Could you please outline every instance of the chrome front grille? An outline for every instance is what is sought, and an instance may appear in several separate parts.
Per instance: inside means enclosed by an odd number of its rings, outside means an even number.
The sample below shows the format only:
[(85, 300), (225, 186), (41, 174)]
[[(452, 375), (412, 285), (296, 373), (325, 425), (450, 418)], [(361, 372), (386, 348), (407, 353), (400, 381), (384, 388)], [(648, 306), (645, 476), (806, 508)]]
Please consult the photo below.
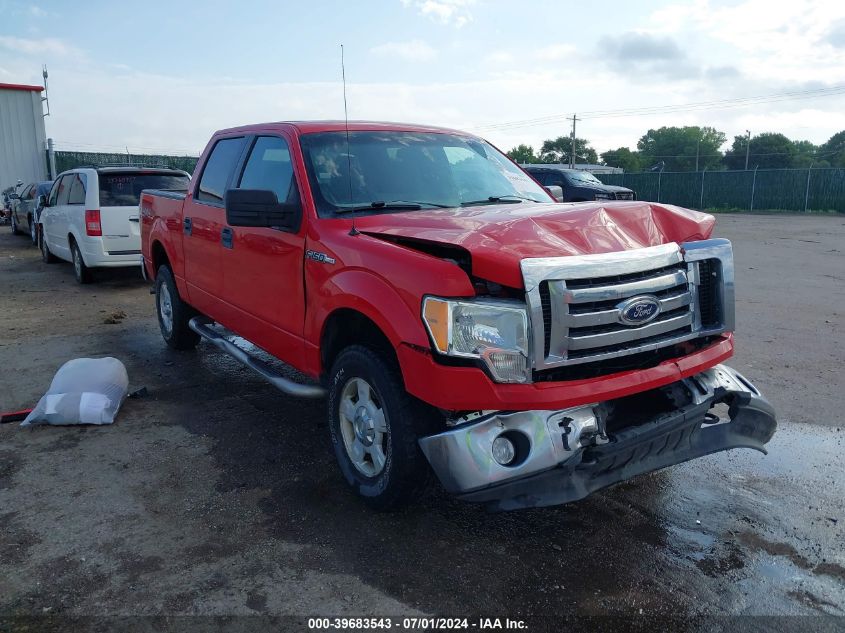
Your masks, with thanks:
[[(559, 258), (523, 259), (522, 266), (532, 320), (534, 367), (538, 370), (599, 360), (656, 349), (700, 336), (707, 336), (733, 328), (733, 272), (730, 245), (726, 240), (708, 240), (683, 245), (669, 244), (617, 253)], [(625, 301), (636, 297), (644, 298), (660, 306), (657, 316), (640, 325), (628, 323), (622, 317)]]
[(616, 192), (615, 197), (618, 200), (633, 200), (634, 198), (634, 194), (630, 192)]

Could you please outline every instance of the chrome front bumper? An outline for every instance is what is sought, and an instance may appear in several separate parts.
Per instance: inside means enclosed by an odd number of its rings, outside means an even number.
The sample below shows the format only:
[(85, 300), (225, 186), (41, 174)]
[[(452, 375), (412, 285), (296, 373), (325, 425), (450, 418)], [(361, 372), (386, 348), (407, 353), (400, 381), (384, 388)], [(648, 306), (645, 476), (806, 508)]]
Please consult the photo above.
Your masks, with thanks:
[[(763, 452), (776, 427), (775, 411), (751, 383), (731, 368), (721, 365), (679, 382), (686, 394), (686, 404), (643, 423), (606, 434), (604, 427), (605, 406), (600, 404), (559, 411), (496, 412), (442, 433), (420, 439), (420, 446), (445, 489), (467, 500), (486, 503), (497, 509), (510, 509), (566, 503), (580, 499), (595, 491), (626, 479), (711, 453), (740, 447), (753, 448)], [(510, 465), (502, 466), (492, 456), (493, 441), (503, 433), (517, 445), (517, 457)], [(709, 410), (722, 401), (729, 405), (728, 419), (718, 420)]]

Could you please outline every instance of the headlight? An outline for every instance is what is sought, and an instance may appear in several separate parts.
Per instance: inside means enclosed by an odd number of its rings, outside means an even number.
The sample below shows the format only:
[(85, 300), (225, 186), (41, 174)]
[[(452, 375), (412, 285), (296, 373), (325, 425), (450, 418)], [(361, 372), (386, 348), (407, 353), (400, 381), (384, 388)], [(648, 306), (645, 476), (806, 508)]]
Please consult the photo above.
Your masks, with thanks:
[(607, 200), (614, 199), (614, 197), (612, 194), (604, 193), (596, 193), (595, 196), (594, 196), (596, 200)]
[(448, 356), (480, 359), (484, 362), (497, 382), (524, 383), (530, 381), (530, 369), (528, 363), (528, 320), (526, 307), (509, 302), (449, 300), (426, 296), (423, 303), (423, 319), (437, 351)]

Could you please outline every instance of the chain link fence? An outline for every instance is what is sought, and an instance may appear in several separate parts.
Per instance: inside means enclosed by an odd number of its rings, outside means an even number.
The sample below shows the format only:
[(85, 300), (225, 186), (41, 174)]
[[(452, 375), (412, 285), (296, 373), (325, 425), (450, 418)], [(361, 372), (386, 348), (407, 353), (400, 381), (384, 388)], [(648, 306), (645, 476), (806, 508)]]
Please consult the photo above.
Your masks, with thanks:
[(760, 210), (835, 212), (845, 213), (845, 169), (840, 168), (804, 169), (759, 169), (743, 171), (655, 172), (595, 175), (605, 184), (623, 186), (634, 190), (638, 199), (672, 204), (689, 208), (731, 211)]
[(166, 167), (183, 170), (192, 174), (198, 160), (198, 157), (137, 154), (66, 151), (55, 151), (55, 157), (57, 173), (77, 167), (86, 166), (104, 166), (137, 165), (160, 167)]
[[(759, 169), (742, 171), (666, 172), (650, 172), (596, 175), (604, 184), (624, 186), (634, 190), (638, 199), (672, 204), (688, 208), (733, 211), (753, 210), (808, 211), (845, 213), (845, 169), (840, 168), (804, 169)], [(198, 157), (94, 152), (55, 151), (57, 172), (85, 165), (113, 165), (130, 164), (176, 168), (193, 173)]]

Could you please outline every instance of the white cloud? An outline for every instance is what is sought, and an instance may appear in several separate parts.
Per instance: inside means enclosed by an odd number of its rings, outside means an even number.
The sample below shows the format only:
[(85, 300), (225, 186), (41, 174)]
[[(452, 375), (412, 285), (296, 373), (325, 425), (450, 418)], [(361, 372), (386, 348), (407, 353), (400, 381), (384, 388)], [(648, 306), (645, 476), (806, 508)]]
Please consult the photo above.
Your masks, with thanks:
[(409, 61), (430, 61), (436, 57), (437, 51), (432, 47), (426, 43), (420, 40), (412, 40), (401, 42), (389, 42), (371, 48), (370, 52), (380, 56), (393, 57), (397, 57)]
[(496, 65), (504, 65), (511, 64), (514, 60), (514, 56), (510, 53), (506, 51), (500, 51), (489, 54), (485, 59), (488, 63)]
[(476, 0), (401, 0), (404, 7), (413, 7), (421, 14), (444, 24), (450, 25), (460, 28), (473, 20), (470, 8), (476, 4)]
[(533, 55), (538, 59), (545, 61), (558, 61), (572, 56), (576, 51), (576, 47), (568, 44), (553, 44), (536, 50)]
[(29, 6), (29, 14), (33, 17), (40, 18), (44, 18), (53, 16), (54, 14), (43, 9), (36, 5)]
[(845, 50), (826, 45), (832, 23), (845, 18), (845, 3), (833, 0), (806, 0), (796, 3), (749, 0), (728, 5), (717, 4), (706, 0), (672, 5), (655, 11), (646, 22), (654, 32), (672, 34), (680, 41), (696, 39), (708, 42), (714, 53), (733, 53), (733, 62), (745, 75), (759, 79), (768, 78), (780, 82), (788, 81), (801, 82), (813, 81), (834, 82), (845, 80)]
[(59, 39), (53, 38), (43, 38), (39, 39), (31, 38), (20, 38), (12, 36), (0, 36), (0, 49), (5, 49), (11, 52), (30, 56), (47, 55), (53, 55), (65, 57), (70, 56), (79, 56), (82, 52), (75, 47), (70, 45)]

